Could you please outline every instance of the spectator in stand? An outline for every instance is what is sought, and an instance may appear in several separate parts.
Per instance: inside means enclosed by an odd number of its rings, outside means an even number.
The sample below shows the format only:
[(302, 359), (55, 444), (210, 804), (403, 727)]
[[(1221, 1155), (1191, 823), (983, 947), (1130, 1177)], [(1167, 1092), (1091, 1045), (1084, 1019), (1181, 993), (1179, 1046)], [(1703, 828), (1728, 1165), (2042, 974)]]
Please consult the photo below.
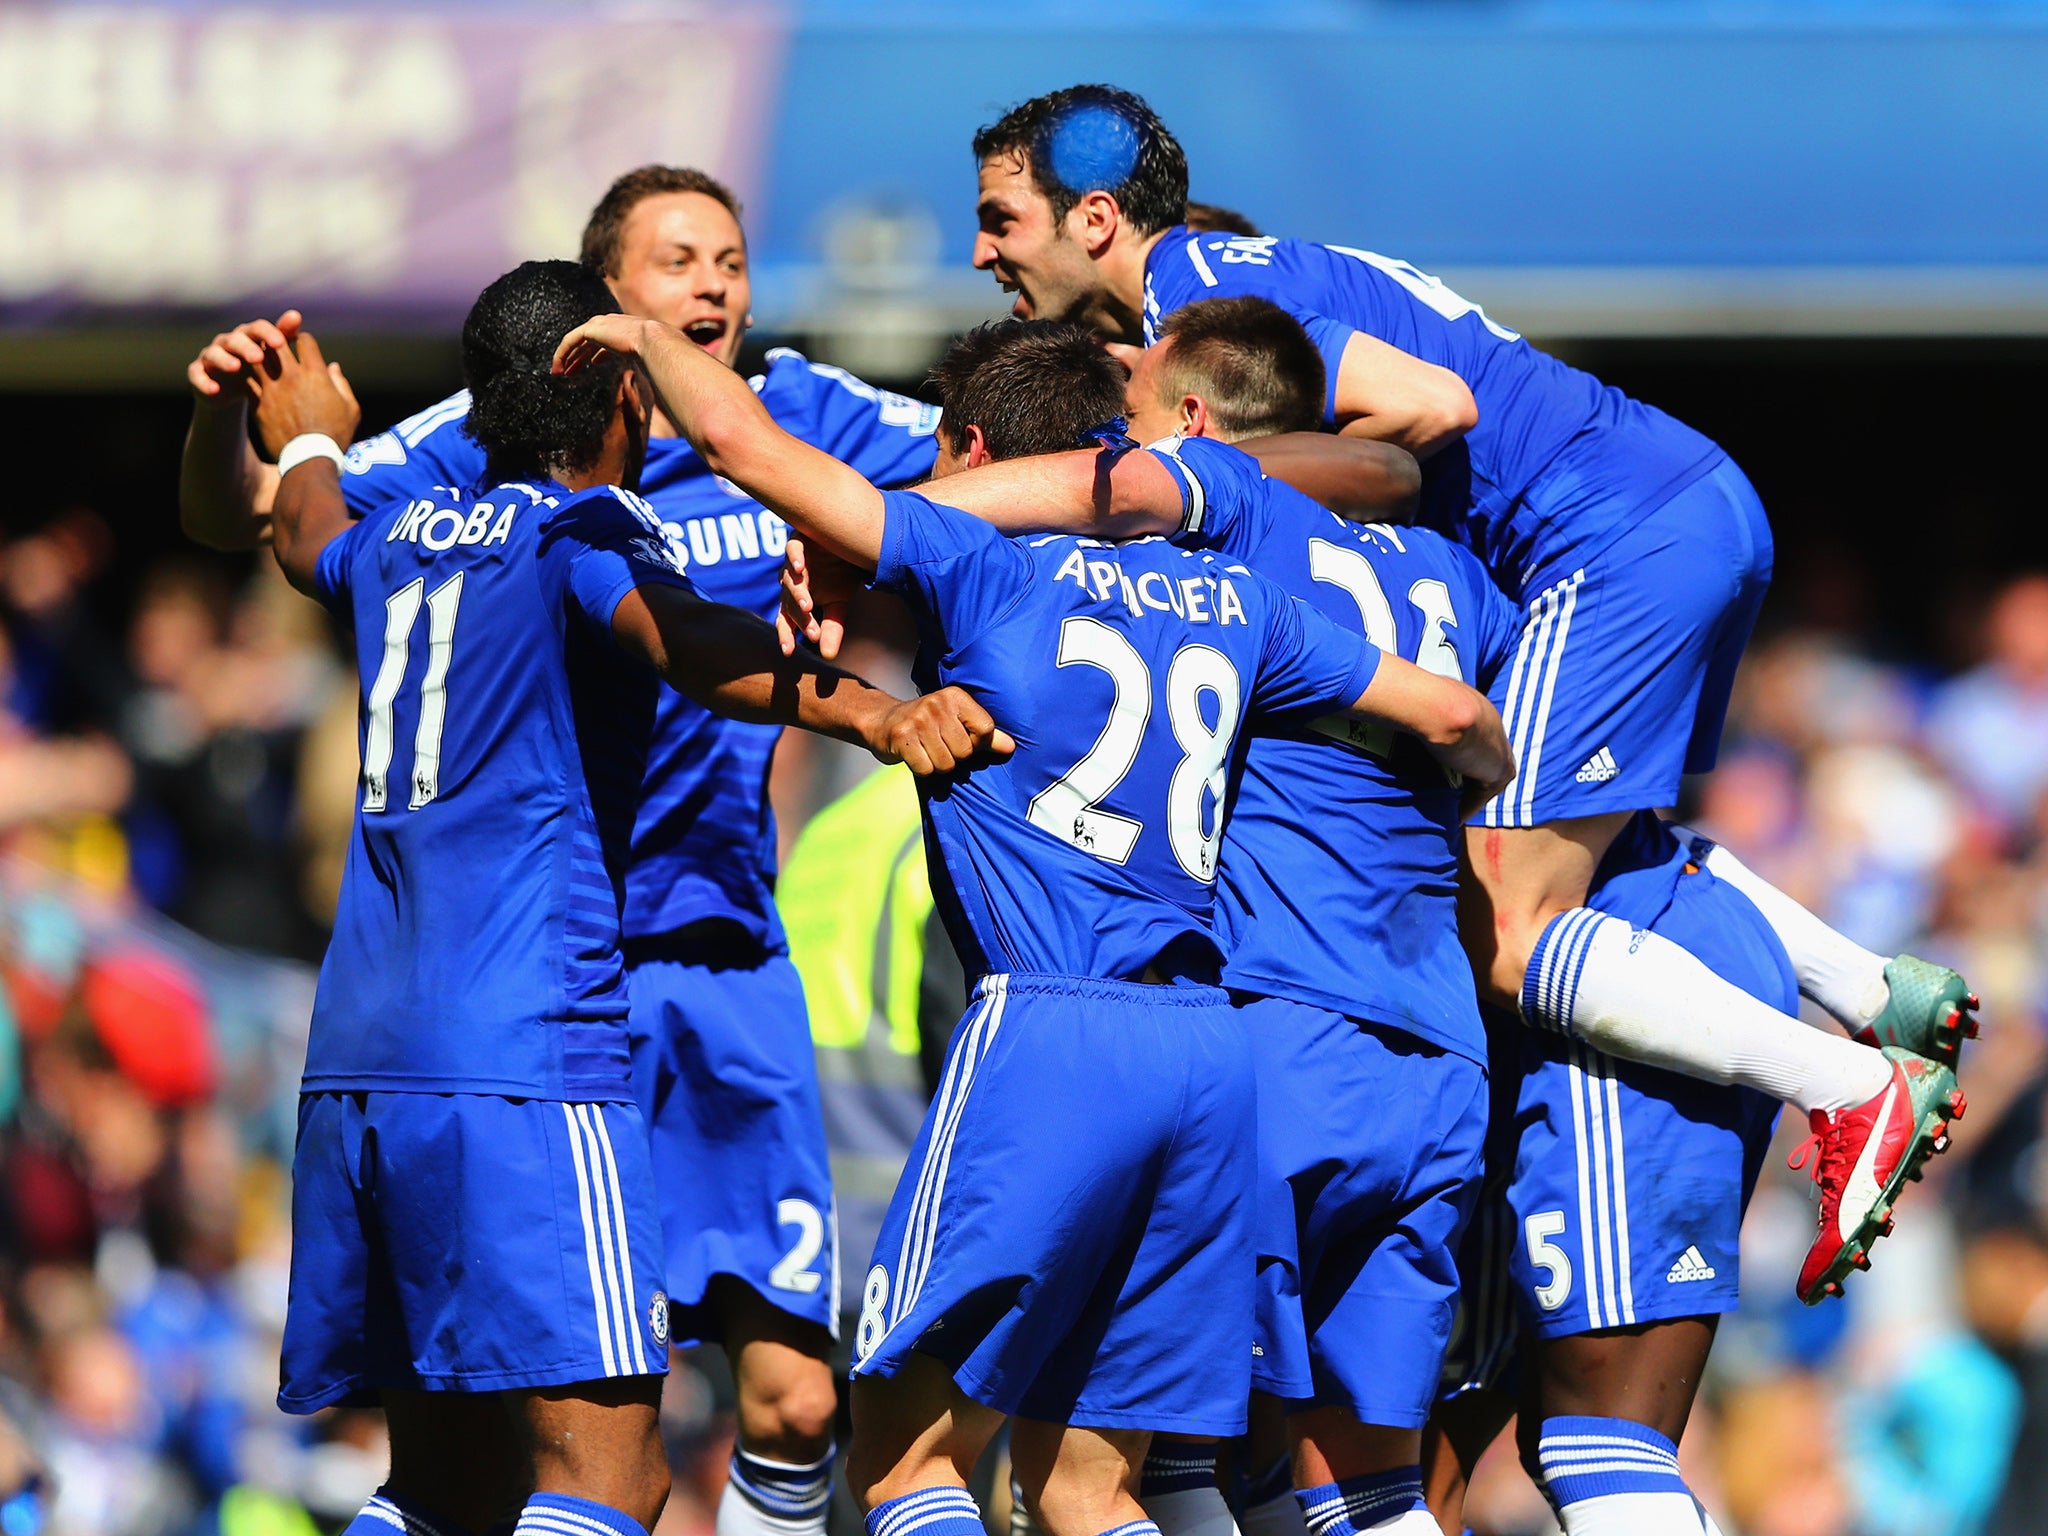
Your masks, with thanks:
[(0, 546), (0, 611), (15, 660), (6, 690), (6, 703), (13, 714), (38, 733), (103, 731), (112, 727), (127, 681), (117, 647), (84, 601), (86, 588), (105, 571), (115, 555), (115, 538), (103, 519), (89, 510), (74, 507), (52, 516), (34, 519)]
[(153, 902), (205, 937), (237, 947), (313, 960), (320, 955), (323, 937), (300, 900), (294, 805), (300, 737), (334, 688), (336, 672), (317, 613), (285, 587), (268, 561), (238, 597), (232, 597), (211, 566), (166, 564), (147, 577), (130, 629), (130, 659), (140, 686), (127, 711), (124, 734), (139, 771), (143, 811), (132, 819), (138, 881)]
[(1965, 1306), (1979, 1335), (2013, 1364), (2022, 1387), (2023, 1406), (2008, 1477), (1997, 1505), (1984, 1528), (1984, 1536), (2035, 1536), (2048, 1520), (2048, 1243), (2034, 1227), (2008, 1226), (1985, 1232), (1969, 1246), (1962, 1272)]
[(2030, 573), (2013, 579), (1994, 597), (1985, 623), (1985, 661), (1939, 690), (1928, 721), (1927, 745), (1939, 762), (2012, 835), (2031, 825), (2048, 778), (2048, 574)]

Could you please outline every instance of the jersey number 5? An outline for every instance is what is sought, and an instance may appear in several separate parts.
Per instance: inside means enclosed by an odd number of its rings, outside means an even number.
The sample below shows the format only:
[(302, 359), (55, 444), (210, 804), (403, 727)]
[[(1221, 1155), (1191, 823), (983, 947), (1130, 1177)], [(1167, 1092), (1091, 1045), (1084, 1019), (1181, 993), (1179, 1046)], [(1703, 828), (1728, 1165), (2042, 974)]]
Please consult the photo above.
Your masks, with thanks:
[[(1142, 830), (1142, 822), (1100, 807), (1135, 764), (1153, 709), (1153, 679), (1143, 657), (1122, 633), (1097, 619), (1074, 615), (1061, 625), (1057, 665), (1091, 665), (1109, 674), (1115, 690), (1110, 714), (1092, 748), (1061, 778), (1034, 797), (1027, 810), (1028, 821), (1080, 850), (1119, 865), (1127, 862)], [(1176, 860), (1189, 876), (1206, 884), (1215, 877), (1224, 821), (1228, 760), (1241, 706), (1240, 679), (1228, 658), (1210, 646), (1188, 644), (1175, 653), (1166, 672), (1168, 718), (1183, 755), (1170, 780), (1167, 798), (1167, 831)], [(1214, 695), (1218, 715), (1212, 727), (1204, 718), (1200, 700), (1203, 693)], [(1205, 822), (1201, 803), (1204, 789), (1213, 801), (1213, 815)]]
[(369, 697), (362, 771), (364, 813), (386, 810), (388, 775), (395, 747), (394, 703), (408, 669), (412, 633), (423, 601), (429, 613), (428, 662), (420, 690), (420, 712), (415, 737), (409, 809), (418, 810), (436, 798), (446, 709), (446, 687), (464, 575), (458, 572), (426, 596), (424, 578), (416, 578), (386, 599), (386, 623), (381, 661)]

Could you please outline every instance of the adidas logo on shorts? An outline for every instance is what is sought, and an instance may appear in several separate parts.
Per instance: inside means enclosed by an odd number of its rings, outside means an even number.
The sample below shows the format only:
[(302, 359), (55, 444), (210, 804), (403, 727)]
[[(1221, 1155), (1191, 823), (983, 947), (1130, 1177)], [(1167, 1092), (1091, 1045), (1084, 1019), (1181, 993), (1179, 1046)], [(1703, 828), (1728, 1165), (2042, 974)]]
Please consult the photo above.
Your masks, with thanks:
[(1587, 784), (1608, 782), (1618, 776), (1620, 768), (1608, 748), (1603, 746), (1575, 774), (1577, 782)]
[(1679, 1283), (1710, 1280), (1717, 1277), (1717, 1270), (1708, 1263), (1695, 1245), (1689, 1245), (1667, 1272), (1667, 1283)]

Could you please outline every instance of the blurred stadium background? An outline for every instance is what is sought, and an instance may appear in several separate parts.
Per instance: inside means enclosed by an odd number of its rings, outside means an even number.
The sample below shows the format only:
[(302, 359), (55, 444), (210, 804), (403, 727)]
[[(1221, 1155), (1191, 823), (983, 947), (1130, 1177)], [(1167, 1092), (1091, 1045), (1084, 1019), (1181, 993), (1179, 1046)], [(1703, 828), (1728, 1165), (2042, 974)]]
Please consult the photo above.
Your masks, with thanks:
[[(2028, 0), (885, 0), (689, 5), (0, 5), (0, 810), (0, 1534), (301, 1536), (340, 1525), (382, 1473), (381, 1427), (368, 1413), (289, 1422), (271, 1407), (287, 1238), (283, 1199), (305, 1018), (353, 797), (353, 681), (320, 616), (260, 561), (207, 557), (176, 534), (184, 363), (221, 323), (301, 306), (381, 427), (457, 387), (454, 329), (480, 284), (521, 258), (571, 253), (589, 204), (618, 171), (648, 160), (704, 166), (741, 189), (753, 246), (757, 354), (776, 341), (910, 391), (947, 335), (1003, 307), (991, 281), (970, 269), (973, 128), (1019, 97), (1085, 78), (1145, 93), (1187, 144), (1196, 192), (1275, 231), (1374, 247), (1431, 269), (1506, 323), (1719, 438), (1757, 482), (1778, 530), (1779, 570), (1719, 772), (1686, 807), (1760, 869), (1868, 945), (1942, 957), (1980, 985), (1988, 1025), (1966, 1073), (1974, 1112), (1847, 1304), (1799, 1309), (1790, 1286), (1810, 1218), (1801, 1179), (1768, 1172), (1746, 1230), (1745, 1309), (1725, 1326), (1684, 1454), (1730, 1536), (1937, 1536), (2048, 1530), (2048, 1096), (2048, 525), (2036, 476), (2048, 351), (2048, 4)], [(729, 1434), (724, 1381), (710, 1362), (673, 1379), (669, 1423), (679, 1477), (663, 1536), (707, 1531)], [(785, 844), (858, 770), (810, 748), (778, 765)], [(1503, 1464), (1474, 1497), (1482, 1533), (1551, 1530), (1536, 1494)]]

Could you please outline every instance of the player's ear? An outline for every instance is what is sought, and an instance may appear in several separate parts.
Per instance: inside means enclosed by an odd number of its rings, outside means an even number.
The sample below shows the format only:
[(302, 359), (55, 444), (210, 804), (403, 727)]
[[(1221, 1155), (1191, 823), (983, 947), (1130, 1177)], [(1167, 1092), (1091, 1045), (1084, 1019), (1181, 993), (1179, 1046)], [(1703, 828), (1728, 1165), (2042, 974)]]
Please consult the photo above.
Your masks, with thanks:
[(1068, 218), (1069, 233), (1091, 258), (1099, 257), (1110, 247), (1121, 224), (1120, 209), (1112, 193), (1097, 190), (1084, 194), (1076, 203)]
[(984, 433), (978, 425), (969, 422), (965, 429), (965, 451), (963, 457), (964, 466), (970, 469), (979, 467), (992, 461)]
[(1182, 397), (1178, 409), (1179, 431), (1181, 436), (1195, 438), (1209, 436), (1210, 417), (1205, 401), (1199, 396), (1190, 394)]
[(637, 427), (644, 428), (650, 419), (653, 411), (654, 397), (651, 388), (635, 366), (622, 369), (614, 404)]

